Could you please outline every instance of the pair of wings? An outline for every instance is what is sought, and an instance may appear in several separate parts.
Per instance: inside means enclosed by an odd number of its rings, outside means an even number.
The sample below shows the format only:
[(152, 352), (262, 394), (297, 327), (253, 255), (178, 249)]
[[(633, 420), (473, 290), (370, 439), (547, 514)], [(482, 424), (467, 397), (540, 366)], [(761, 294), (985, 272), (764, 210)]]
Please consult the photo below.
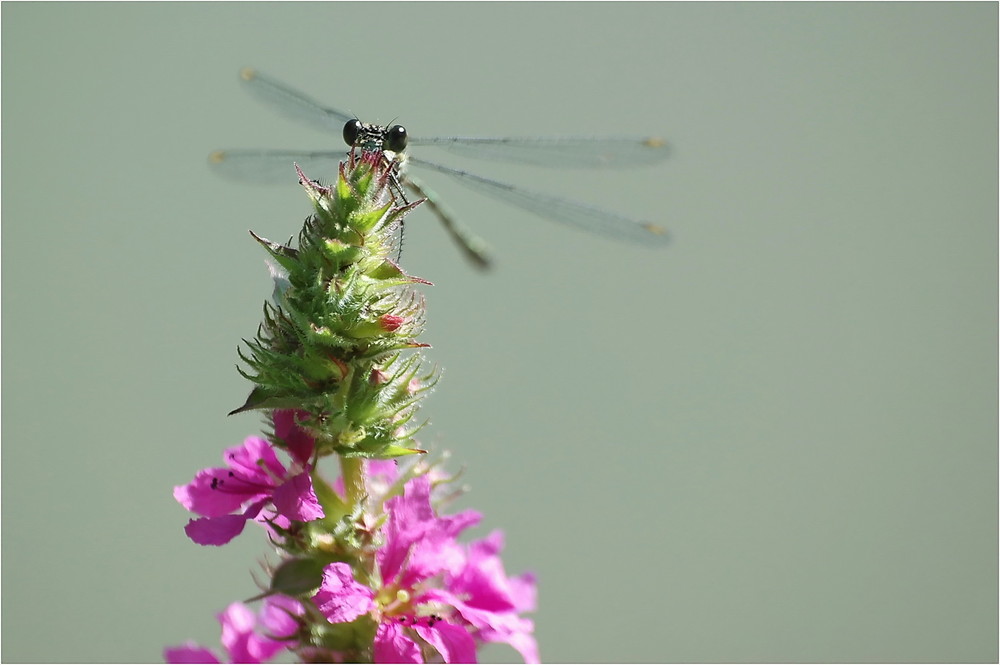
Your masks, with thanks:
[[(619, 168), (651, 165), (667, 157), (664, 141), (654, 138), (566, 137), (546, 138), (493, 137), (410, 137), (407, 146), (433, 146), (453, 153), (477, 158), (542, 166), (589, 168)], [(660, 244), (667, 240), (666, 231), (658, 225), (585, 204), (512, 185), (406, 154), (406, 164), (421, 169), (439, 172), (472, 189), (545, 218), (621, 240), (647, 244)], [(210, 155), (210, 165), (218, 174), (244, 181), (263, 183), (288, 182), (293, 161), (309, 174), (333, 174), (347, 153), (347, 148), (337, 151), (301, 151), (241, 149), (218, 151)], [(239, 72), (242, 85), (252, 96), (276, 109), (286, 116), (318, 129), (340, 135), (344, 126), (353, 116), (325, 106), (271, 78), (250, 68)]]

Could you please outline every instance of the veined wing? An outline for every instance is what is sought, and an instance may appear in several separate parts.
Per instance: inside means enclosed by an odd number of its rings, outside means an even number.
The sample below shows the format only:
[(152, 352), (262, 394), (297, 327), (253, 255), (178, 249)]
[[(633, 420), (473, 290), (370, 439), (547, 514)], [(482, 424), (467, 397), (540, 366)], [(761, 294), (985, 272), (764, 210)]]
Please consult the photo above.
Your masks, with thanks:
[(288, 117), (302, 122), (324, 131), (332, 132), (339, 136), (342, 132), (344, 124), (355, 116), (334, 109), (326, 107), (302, 93), (251, 68), (245, 68), (240, 71), (240, 80), (245, 90), (255, 98), (271, 106)]
[(443, 137), (414, 138), (410, 137), (407, 144), (434, 146), (453, 153), (482, 159), (554, 167), (597, 168), (623, 168), (649, 165), (664, 160), (669, 154), (664, 140), (658, 138), (608, 137)]
[(338, 174), (339, 162), (346, 158), (347, 152), (346, 146), (343, 151), (321, 151), (317, 152), (299, 151), (242, 149), (220, 150), (209, 154), (209, 167), (217, 173), (226, 177), (245, 182), (264, 184), (293, 184), (296, 177), (293, 164), (297, 164), (311, 178), (315, 178), (325, 182), (331, 181)]
[(412, 165), (433, 170), (450, 176), (458, 182), (489, 196), (545, 218), (621, 240), (645, 244), (662, 244), (667, 242), (669, 237), (665, 229), (654, 223), (625, 216), (589, 205), (519, 187), (410, 156), (407, 161)]
[[(451, 136), (447, 137), (417, 137), (408, 139), (409, 145), (434, 146), (453, 153), (482, 159), (547, 166), (590, 168), (621, 168), (654, 164), (666, 158), (669, 152), (664, 140), (654, 137), (470, 137)], [(251, 68), (245, 68), (240, 73), (241, 82), (248, 93), (287, 116), (324, 131), (340, 134), (345, 123), (354, 118), (349, 114), (328, 107), (270, 77)]]

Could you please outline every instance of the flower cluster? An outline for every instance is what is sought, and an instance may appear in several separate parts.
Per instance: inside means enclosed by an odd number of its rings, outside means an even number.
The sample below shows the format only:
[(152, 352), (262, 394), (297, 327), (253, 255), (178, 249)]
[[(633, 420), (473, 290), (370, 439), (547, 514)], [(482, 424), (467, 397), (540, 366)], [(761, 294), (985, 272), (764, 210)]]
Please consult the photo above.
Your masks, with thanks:
[[(500, 555), (504, 540), (499, 530), (476, 542), (460, 542), (459, 537), (482, 519), (474, 510), (445, 515), (443, 506), (457, 494), (441, 466), (424, 460), (414, 438), (416, 408), (437, 380), (433, 372), (421, 374), (419, 355), (404, 353), (427, 345), (414, 341), (423, 324), (423, 300), (411, 287), (427, 282), (405, 274), (393, 258), (399, 223), (415, 203), (401, 202), (392, 164), (378, 151), (356, 157), (353, 151), (334, 185), (326, 188), (298, 173), (316, 211), (306, 221), (295, 248), (254, 236), (272, 256), (275, 292), (255, 339), (245, 341), (243, 374), (255, 384), (246, 402), (232, 413), (255, 410), (265, 413), (268, 431), (224, 452), (224, 465), (199, 471), (189, 484), (173, 488), (176, 501), (197, 515), (184, 529), (194, 543), (217, 546), (230, 542), (252, 521), (262, 526), (279, 554), (278, 562), (267, 566), (268, 581), (253, 599), (262, 602), (257, 614), (244, 603), (234, 603), (219, 615), (226, 658), (233, 662), (263, 662), (289, 651), (304, 662), (475, 662), (482, 643), (507, 643), (528, 662), (539, 661), (531, 621), (522, 615), (534, 610), (536, 587), (533, 575), (507, 576)], [(164, 650), (167, 662), (221, 662), (215, 652), (190, 643)], [(319, 470), (323, 458), (339, 461), (339, 476), (330, 481)]]

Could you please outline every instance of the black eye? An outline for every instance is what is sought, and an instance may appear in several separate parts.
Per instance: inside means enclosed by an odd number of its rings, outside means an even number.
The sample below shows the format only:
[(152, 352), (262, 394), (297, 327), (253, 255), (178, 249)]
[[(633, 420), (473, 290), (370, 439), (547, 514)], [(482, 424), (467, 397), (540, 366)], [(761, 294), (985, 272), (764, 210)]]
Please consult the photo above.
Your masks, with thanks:
[(360, 121), (356, 119), (351, 119), (345, 125), (343, 131), (343, 137), (347, 145), (354, 147), (359, 135), (362, 125)]
[(400, 125), (392, 125), (386, 132), (384, 144), (384, 149), (394, 152), (399, 152), (406, 148), (407, 142), (407, 133), (405, 128)]

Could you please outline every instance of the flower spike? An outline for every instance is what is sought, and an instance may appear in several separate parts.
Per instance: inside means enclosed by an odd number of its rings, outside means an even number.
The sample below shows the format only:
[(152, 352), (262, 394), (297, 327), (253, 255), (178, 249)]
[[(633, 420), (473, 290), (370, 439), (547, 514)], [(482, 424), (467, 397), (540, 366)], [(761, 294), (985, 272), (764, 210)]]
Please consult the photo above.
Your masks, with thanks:
[[(303, 662), (477, 662), (477, 649), (486, 642), (506, 642), (531, 663), (539, 660), (532, 622), (521, 614), (535, 610), (535, 579), (529, 574), (509, 578), (501, 563), (502, 536), (499, 531), (471, 544), (457, 538), (482, 519), (475, 510), (443, 515), (444, 506), (460, 492), (453, 483), (458, 479), (427, 460), (414, 437), (425, 423), (416, 417), (422, 399), (434, 389), (439, 373), (424, 369), (419, 350), (430, 345), (417, 339), (424, 328), (425, 300), (415, 287), (431, 283), (406, 273), (397, 262), (398, 235), (404, 216), (422, 201), (407, 202), (397, 180), (397, 164), (381, 152), (352, 150), (329, 187), (312, 180), (296, 166), (297, 178), (314, 205), (295, 242), (275, 243), (251, 231), (252, 238), (266, 250), (274, 287), (256, 334), (239, 348), (239, 373), (254, 384), (244, 404), (230, 412), (262, 411), (266, 417), (266, 438), (253, 436), (224, 452), (224, 466), (199, 471), (191, 482), (174, 488), (174, 498), (195, 515), (184, 531), (197, 544), (218, 546), (232, 541), (250, 522), (262, 525), (281, 560), (262, 566), (268, 577), (246, 601), (262, 603), (257, 613), (244, 603), (233, 603), (219, 615), (225, 657), (234, 662), (265, 662), (287, 650)], [(167, 662), (220, 662), (218, 653), (188, 642), (163, 651)], [(341, 476), (329, 483), (319, 471), (325, 457), (337, 458)]]

